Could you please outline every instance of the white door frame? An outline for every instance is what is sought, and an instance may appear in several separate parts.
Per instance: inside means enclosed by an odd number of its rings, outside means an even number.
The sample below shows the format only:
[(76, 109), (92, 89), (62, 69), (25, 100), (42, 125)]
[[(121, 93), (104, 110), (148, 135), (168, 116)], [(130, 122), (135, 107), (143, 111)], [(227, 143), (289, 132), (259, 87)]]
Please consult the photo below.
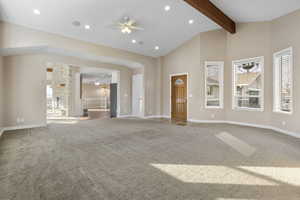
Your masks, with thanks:
[[(131, 97), (132, 96), (131, 100), (132, 104), (131, 109), (132, 116), (137, 117), (139, 117), (144, 118), (145, 116), (145, 89), (144, 74), (135, 74), (133, 75), (132, 76), (132, 93)], [(133, 82), (133, 77), (135, 76), (141, 76), (142, 78), (142, 89), (141, 93), (142, 99), (143, 100), (142, 103), (142, 108), (141, 115), (133, 115), (133, 98), (134, 100), (133, 93), (133, 87), (134, 83)]]

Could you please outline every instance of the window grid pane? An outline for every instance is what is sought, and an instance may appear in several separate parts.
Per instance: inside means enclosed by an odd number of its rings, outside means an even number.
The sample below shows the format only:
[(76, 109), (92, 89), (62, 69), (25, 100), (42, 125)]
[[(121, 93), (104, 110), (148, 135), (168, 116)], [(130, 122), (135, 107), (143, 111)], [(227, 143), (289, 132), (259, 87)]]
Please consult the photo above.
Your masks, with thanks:
[(205, 96), (206, 102), (206, 107), (217, 108), (221, 108), (222, 106), (222, 96), (221, 98), (222, 92), (222, 64), (216, 63), (206, 63), (205, 68), (206, 73), (205, 74), (206, 92)]
[[(279, 87), (274, 87), (279, 89), (279, 92), (275, 91), (275, 103), (278, 105), (275, 105), (275, 111), (285, 112), (289, 113), (292, 112), (292, 58), (291, 53), (290, 51), (286, 51), (286, 52), (278, 56), (275, 60), (277, 66), (276, 66), (275, 70), (279, 70), (274, 74), (278, 74), (279, 80), (274, 79), (277, 81), (276, 85), (279, 85)], [(277, 58), (280, 62), (276, 62)]]
[(262, 61), (259, 57), (259, 59), (254, 59), (245, 60), (234, 65), (234, 92), (233, 90), (234, 96), (234, 108), (257, 109), (263, 109), (262, 97), (263, 83), (262, 84), (263, 70)]

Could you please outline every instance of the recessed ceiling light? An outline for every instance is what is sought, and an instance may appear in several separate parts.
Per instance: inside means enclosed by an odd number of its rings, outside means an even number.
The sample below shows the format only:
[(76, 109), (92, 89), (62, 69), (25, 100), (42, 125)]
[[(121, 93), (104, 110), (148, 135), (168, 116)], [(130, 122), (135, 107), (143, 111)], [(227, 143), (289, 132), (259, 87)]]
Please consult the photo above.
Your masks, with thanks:
[(167, 5), (164, 7), (165, 11), (168, 11), (172, 8), (168, 5)]
[(90, 25), (85, 25), (85, 29), (89, 30), (91, 28)]
[(38, 9), (34, 9), (33, 12), (35, 15), (40, 15), (41, 13)]
[(73, 26), (78, 27), (82, 24), (78, 21), (73, 21), (72, 24)]
[(137, 42), (134, 38), (132, 41), (133, 45), (134, 44)]
[(192, 20), (191, 18), (188, 22), (189, 24), (193, 24), (194, 22), (193, 18)]
[(155, 50), (159, 50), (161, 48), (159, 46), (155, 46)]

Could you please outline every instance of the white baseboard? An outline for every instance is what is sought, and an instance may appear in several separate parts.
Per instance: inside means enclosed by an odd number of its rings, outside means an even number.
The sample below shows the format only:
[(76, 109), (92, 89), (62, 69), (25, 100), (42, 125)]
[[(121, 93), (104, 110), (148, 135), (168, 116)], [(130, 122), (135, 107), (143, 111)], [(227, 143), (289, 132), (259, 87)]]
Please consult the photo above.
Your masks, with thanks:
[(146, 119), (150, 119), (153, 118), (151, 119), (158, 118), (167, 118), (165, 116), (161, 115), (152, 115), (151, 116), (147, 116), (143, 117)]
[(253, 127), (257, 128), (266, 129), (272, 130), (286, 135), (298, 138), (300, 139), (300, 133), (293, 132), (282, 129), (272, 126), (267, 125), (263, 125), (247, 123), (231, 121), (227, 121), (228, 124), (230, 124), (244, 126)]
[[(267, 125), (263, 125), (248, 123), (238, 122), (234, 121), (222, 120), (202, 120), (192, 119), (188, 119), (188, 122), (197, 123), (207, 123), (228, 124), (244, 126), (257, 128), (266, 129), (272, 130), (280, 133), (300, 139), (300, 133), (293, 132), (282, 129), (272, 126)], [(163, 118), (170, 119), (171, 117), (166, 115), (162, 115), (161, 118)]]
[(1, 128), (0, 126), (0, 138), (4, 132), (4, 128)]
[(269, 128), (272, 130), (286, 135), (294, 137), (300, 139), (300, 133), (293, 132), (289, 131), (274, 127), (271, 127), (273, 128)]
[(188, 122), (197, 123), (219, 123), (217, 124), (224, 123), (228, 123), (226, 121), (222, 120), (201, 120), (189, 119)]
[[(188, 122), (197, 123), (205, 123), (209, 124), (209, 123), (228, 124), (237, 125), (250, 127), (266, 129), (272, 130), (283, 134), (298, 138), (300, 138), (300, 133), (297, 133), (285, 130), (275, 127), (266, 125), (262, 125), (249, 123), (238, 122), (234, 121), (222, 120), (202, 120), (192, 119), (188, 119)], [(140, 117), (144, 119), (159, 118), (163, 118), (170, 119), (171, 117), (172, 116), (164, 115), (151, 115), (153, 116), (150, 116)], [(129, 115), (122, 115), (118, 117), (120, 118), (133, 117), (135, 116)]]
[(157, 115), (143, 116), (128, 115), (121, 115), (117, 117), (120, 118), (126, 118), (131, 117), (143, 119), (160, 118), (166, 118), (166, 117), (161, 115)]
[(36, 128), (45, 127), (48, 125), (44, 124), (39, 124), (41, 125), (25, 125), (15, 126), (5, 127), (1, 130), (4, 132), (7, 131), (16, 130), (27, 129)]
[(170, 119), (171, 119), (171, 116), (165, 115), (160, 116), (163, 118)]
[(156, 118), (160, 118), (159, 115), (152, 115), (150, 116), (145, 116), (142, 118), (147, 119)]
[(134, 117), (131, 115), (121, 115), (117, 116), (117, 118), (123, 118)]
[(295, 137), (300, 139), (300, 133), (293, 132), (281, 129), (276, 127), (265, 125), (254, 124), (250, 123), (238, 122), (234, 121), (220, 120), (198, 120), (190, 119), (187, 121), (195, 123), (219, 123), (236, 125), (243, 126), (252, 127), (256, 128), (267, 129), (275, 131), (289, 136)]
[[(262, 125), (249, 123), (238, 122), (234, 121), (218, 120), (202, 120), (190, 119), (187, 121), (194, 123), (216, 123), (221, 124), (219, 123), (228, 124), (237, 125), (250, 127), (266, 129), (272, 130), (280, 133), (300, 139), (300, 133), (293, 132), (285, 130), (275, 127), (266, 125)], [(30, 125), (16, 126), (0, 128), (0, 138), (4, 132), (7, 131), (25, 129), (38, 128), (48, 126), (45, 124), (42, 124), (38, 125)], [(163, 118), (170, 119), (170, 116), (160, 115), (155, 115), (153, 116), (148, 116), (144, 117), (145, 119), (158, 118)], [(120, 116), (117, 117), (120, 118), (132, 117), (132, 115), (122, 115)]]
[(248, 123), (233, 121), (226, 121), (227, 124), (229, 124), (243, 126), (258, 128), (265, 129), (273, 129), (273, 127), (271, 126), (263, 125)]

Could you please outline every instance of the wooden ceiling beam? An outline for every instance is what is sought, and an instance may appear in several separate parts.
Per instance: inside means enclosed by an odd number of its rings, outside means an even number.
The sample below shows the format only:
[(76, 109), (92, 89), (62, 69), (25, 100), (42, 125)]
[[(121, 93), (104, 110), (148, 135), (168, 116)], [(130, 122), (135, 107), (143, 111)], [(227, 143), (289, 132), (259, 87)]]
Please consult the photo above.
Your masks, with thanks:
[(218, 8), (211, 2), (208, 0), (183, 0), (193, 7), (209, 18), (222, 27), (229, 32), (233, 34), (236, 33), (236, 26), (235, 22), (226, 15)]

